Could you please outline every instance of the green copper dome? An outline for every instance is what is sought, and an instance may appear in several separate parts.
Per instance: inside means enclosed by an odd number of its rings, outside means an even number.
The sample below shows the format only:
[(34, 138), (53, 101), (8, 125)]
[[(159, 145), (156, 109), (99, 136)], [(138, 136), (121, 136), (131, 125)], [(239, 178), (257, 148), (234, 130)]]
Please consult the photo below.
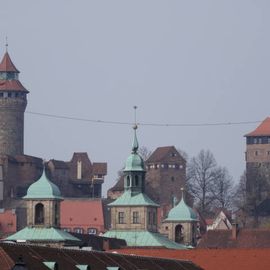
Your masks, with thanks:
[(132, 147), (132, 151), (131, 155), (127, 158), (125, 165), (124, 171), (145, 171), (144, 166), (144, 162), (140, 155), (137, 152), (139, 148), (139, 146), (136, 134), (137, 125), (135, 125), (134, 128), (134, 137)]
[(48, 180), (48, 179), (45, 173), (45, 168), (41, 177), (38, 181), (35, 182), (31, 185), (30, 186), (27, 191), (27, 195), (22, 198), (26, 199), (64, 199), (61, 197), (61, 193), (59, 189), (55, 184)]
[(170, 210), (168, 216), (165, 220), (166, 221), (180, 221), (178, 222), (187, 221), (198, 221), (198, 219), (197, 215), (193, 209), (191, 208), (185, 203), (184, 196), (182, 196), (182, 198), (178, 205), (177, 205)]
[(125, 165), (124, 171), (144, 171), (144, 162), (142, 158), (136, 153), (132, 153), (127, 159)]

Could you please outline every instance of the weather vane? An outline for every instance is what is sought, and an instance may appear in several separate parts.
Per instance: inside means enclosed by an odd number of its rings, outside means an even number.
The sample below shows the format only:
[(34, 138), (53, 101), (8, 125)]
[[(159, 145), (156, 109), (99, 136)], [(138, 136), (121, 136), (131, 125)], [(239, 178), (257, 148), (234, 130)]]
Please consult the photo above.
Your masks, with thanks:
[(132, 107), (134, 108), (134, 129), (137, 129), (137, 115), (136, 111), (138, 107), (136, 105)]

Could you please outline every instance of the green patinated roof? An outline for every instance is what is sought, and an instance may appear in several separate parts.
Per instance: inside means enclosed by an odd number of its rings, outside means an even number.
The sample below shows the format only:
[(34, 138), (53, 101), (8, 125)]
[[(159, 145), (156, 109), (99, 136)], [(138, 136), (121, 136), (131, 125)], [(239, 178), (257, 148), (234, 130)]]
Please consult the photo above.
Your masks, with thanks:
[(125, 165), (124, 171), (145, 171), (144, 166), (144, 162), (140, 155), (136, 153), (132, 153), (127, 159)]
[(81, 241), (77, 238), (66, 232), (62, 230), (51, 227), (52, 228), (41, 228), (29, 227), (25, 227), (25, 228), (12, 235), (11, 235), (4, 240), (17, 241), (17, 240), (34, 241), (39, 241), (60, 242), (71, 241), (74, 242), (79, 242)]
[(144, 162), (140, 155), (137, 152), (139, 148), (139, 144), (137, 138), (136, 131), (137, 127), (135, 124), (134, 129), (134, 135), (132, 147), (132, 152), (126, 161), (124, 171), (145, 171), (144, 166)]
[(178, 205), (177, 205), (170, 210), (168, 214), (168, 217), (164, 220), (167, 221), (198, 221), (198, 219), (197, 215), (192, 208), (191, 208), (186, 204), (184, 199), (182, 195), (182, 198)]
[(153, 247), (165, 247), (171, 249), (186, 249), (188, 248), (184, 245), (179, 244), (172, 241), (160, 234), (147, 231), (119, 231), (113, 230), (105, 233), (104, 236), (113, 238), (124, 239), (127, 243), (128, 246), (132, 246)]
[(118, 198), (113, 202), (108, 205), (111, 206), (151, 206), (158, 207), (159, 205), (152, 201), (146, 194), (142, 193), (140, 193), (133, 195), (132, 194), (130, 190), (127, 190)]
[(80, 270), (87, 270), (88, 269), (88, 265), (78, 265), (80, 264), (76, 265), (76, 267)]
[(43, 170), (43, 173), (40, 179), (35, 182), (31, 185), (30, 186), (27, 191), (27, 195), (22, 198), (26, 199), (64, 199), (61, 197), (61, 193), (58, 187), (48, 179), (45, 173), (45, 170)]

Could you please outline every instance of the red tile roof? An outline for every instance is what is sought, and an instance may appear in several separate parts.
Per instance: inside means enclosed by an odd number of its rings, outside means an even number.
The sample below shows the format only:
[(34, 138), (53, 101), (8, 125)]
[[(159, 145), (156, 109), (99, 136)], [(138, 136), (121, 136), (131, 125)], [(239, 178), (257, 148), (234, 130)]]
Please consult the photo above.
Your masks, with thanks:
[(107, 163), (98, 163), (94, 162), (93, 165), (93, 174), (97, 174), (106, 175), (107, 173)]
[(9, 55), (7, 51), (4, 55), (4, 56), (0, 64), (0, 72), (14, 72), (19, 73), (19, 71), (15, 66), (11, 60), (10, 56)]
[(245, 137), (262, 136), (270, 136), (270, 117), (267, 117), (255, 130), (245, 135)]
[(108, 190), (110, 191), (123, 191), (124, 189), (124, 176), (121, 176), (119, 180), (117, 180), (117, 181), (113, 187)]
[(0, 264), (1, 270), (8, 270), (12, 269), (13, 265), (14, 267), (14, 262), (10, 257), (4, 250), (1, 246), (0, 249)]
[(96, 228), (98, 232), (104, 232), (104, 219), (102, 203), (101, 199), (94, 200), (90, 199), (66, 199), (61, 202), (61, 216), (60, 220), (61, 228), (70, 228), (72, 231), (75, 228), (83, 228), (86, 234), (88, 228)]
[(21, 91), (27, 93), (29, 93), (29, 91), (25, 89), (23, 85), (19, 82), (21, 81), (15, 80), (0, 80), (0, 91)]
[(172, 159), (177, 159), (177, 160), (181, 159), (181, 161), (185, 161), (174, 146), (165, 146), (163, 147), (159, 147), (155, 149), (155, 150), (146, 161), (146, 163), (160, 162), (165, 160), (166, 159), (167, 159), (169, 154), (172, 153), (176, 154), (176, 156)]
[(130, 249), (125, 249), (115, 250), (119, 253), (126, 254), (133, 254), (147, 256), (151, 256), (159, 258), (166, 258), (182, 260), (190, 260), (201, 267), (206, 270), (241, 270), (243, 269), (248, 270), (252, 270), (256, 269), (261, 270), (270, 270), (270, 262), (269, 258), (270, 250), (269, 248), (265, 249), (218, 249), (182, 250), (160, 249)]
[(8, 234), (15, 233), (17, 228), (17, 220), (15, 210), (5, 210), (2, 212), (0, 212), (0, 230), (1, 234), (5, 235)]
[(239, 229), (237, 233), (236, 239), (233, 239), (232, 234), (232, 230), (210, 230), (205, 233), (199, 243), (197, 248), (213, 248), (217, 249), (232, 248), (270, 248), (270, 230), (264, 229), (258, 229), (254, 230), (250, 229)]

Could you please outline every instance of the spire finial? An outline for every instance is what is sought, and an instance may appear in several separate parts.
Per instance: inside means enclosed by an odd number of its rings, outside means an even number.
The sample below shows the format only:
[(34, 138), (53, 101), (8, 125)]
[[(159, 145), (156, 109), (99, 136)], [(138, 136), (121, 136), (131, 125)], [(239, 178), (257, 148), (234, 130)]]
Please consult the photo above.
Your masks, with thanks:
[(185, 190), (184, 187), (180, 187), (182, 188), (180, 189), (182, 194), (182, 198), (183, 202), (185, 199), (184, 195), (186, 194), (184, 194)]
[(137, 124), (137, 111), (136, 111), (138, 107), (135, 105), (134, 107), (133, 105), (134, 111), (134, 128), (133, 126), (134, 130), (137, 129), (138, 125)]
[(137, 117), (136, 112), (137, 106), (135, 106), (137, 105), (133, 106), (134, 110), (134, 127), (133, 125), (134, 133), (134, 138), (132, 148), (132, 153), (136, 153), (139, 147), (137, 138), (136, 133), (137, 127), (138, 129), (137, 121)]
[(6, 35), (6, 41), (5, 45), (6, 49), (6, 52), (8, 52), (8, 37)]

